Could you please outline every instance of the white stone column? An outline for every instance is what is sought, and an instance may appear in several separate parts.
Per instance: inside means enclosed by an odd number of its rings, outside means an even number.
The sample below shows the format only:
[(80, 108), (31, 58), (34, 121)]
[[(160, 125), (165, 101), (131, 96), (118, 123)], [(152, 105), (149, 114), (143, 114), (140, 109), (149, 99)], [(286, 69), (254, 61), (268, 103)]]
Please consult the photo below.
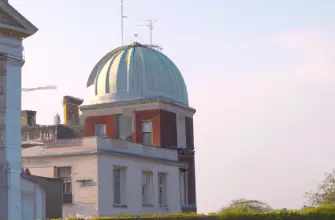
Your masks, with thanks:
[(6, 1), (0, 1), (1, 12), (7, 16), (0, 18), (0, 22), (4, 25), (0, 29), (0, 67), (2, 76), (5, 75), (1, 80), (1, 84), (5, 86), (5, 92), (0, 93), (0, 114), (1, 122), (0, 149), (0, 175), (7, 174), (5, 177), (0, 177), (0, 183), (2, 186), (0, 189), (0, 219), (9, 220), (21, 220), (21, 184), (20, 177), (22, 160), (21, 162), (21, 76), (21, 68), (24, 64), (22, 40), (36, 33), (38, 29), (26, 19)]
[(153, 204), (155, 208), (156, 208), (160, 207), (158, 205), (158, 186), (159, 188), (158, 183), (159, 185), (158, 180), (158, 173), (157, 171), (153, 171), (153, 199), (154, 197), (153, 202)]
[(176, 115), (177, 133), (177, 147), (182, 148), (186, 148), (186, 132), (185, 115), (183, 114), (178, 112)]
[(8, 219), (12, 220), (16, 220), (21, 219), (21, 186), (20, 175), (22, 167), (21, 152), (21, 119), (20, 121), (21, 113), (21, 68), (25, 62), (21, 58), (15, 57), (6, 56), (6, 67), (7, 71), (6, 76), (6, 107), (5, 120), (6, 124), (5, 147), (5, 153), (8, 164)]
[(136, 127), (136, 112), (134, 109), (132, 112), (132, 141), (136, 141), (137, 140)]

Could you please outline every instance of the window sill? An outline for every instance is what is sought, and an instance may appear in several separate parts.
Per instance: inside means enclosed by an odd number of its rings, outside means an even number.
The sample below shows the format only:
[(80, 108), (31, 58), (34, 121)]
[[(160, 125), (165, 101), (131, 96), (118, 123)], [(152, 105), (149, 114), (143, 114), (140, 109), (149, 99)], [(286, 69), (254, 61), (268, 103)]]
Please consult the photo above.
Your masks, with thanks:
[(142, 207), (154, 207), (154, 205), (150, 204), (142, 204)]
[(113, 207), (116, 208), (128, 208), (127, 205), (117, 204), (113, 204)]

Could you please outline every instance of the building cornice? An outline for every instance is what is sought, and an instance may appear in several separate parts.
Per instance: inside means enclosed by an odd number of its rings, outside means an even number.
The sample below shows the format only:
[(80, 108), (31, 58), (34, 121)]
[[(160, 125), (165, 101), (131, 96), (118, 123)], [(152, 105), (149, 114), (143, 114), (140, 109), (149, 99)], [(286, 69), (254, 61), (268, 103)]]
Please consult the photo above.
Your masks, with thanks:
[(144, 104), (158, 102), (162, 103), (167, 104), (181, 108), (182, 108), (193, 113), (193, 115), (196, 111), (195, 109), (185, 105), (181, 104), (178, 103), (172, 100), (162, 97), (153, 97), (155, 98), (150, 98), (137, 100), (133, 100), (116, 102), (106, 103), (96, 104), (88, 105), (84, 105), (80, 107), (80, 110), (88, 110), (97, 109), (114, 107), (125, 106), (130, 106), (138, 104)]
[(6, 59), (6, 63), (12, 64), (16, 66), (21, 67), (24, 65), (25, 61), (22, 57), (16, 57), (11, 55), (5, 54), (0, 54), (0, 59)]
[(63, 99), (63, 104), (73, 104), (80, 105), (82, 104), (84, 100), (82, 99), (70, 96), (64, 96)]
[(99, 149), (101, 150), (84, 150), (72, 152), (51, 153), (44, 154), (33, 156), (22, 156), (23, 160), (39, 158), (52, 157), (61, 157), (72, 156), (89, 155), (96, 154), (109, 155), (113, 155), (130, 157), (148, 160), (163, 162), (169, 164), (181, 167), (186, 169), (188, 168), (188, 164), (181, 162), (162, 158), (158, 158), (154, 157), (146, 156), (135, 154), (110, 150), (105, 150)]
[(37, 27), (36, 27), (30, 22), (13, 7), (7, 2), (9, 1), (0, 1), (0, 9), (1, 9), (6, 13), (20, 24), (23, 28), (17, 27), (10, 25), (0, 23), (0, 29), (8, 30), (8, 33), (10, 36), (11, 32), (20, 36), (21, 37), (25, 38), (30, 36), (34, 34), (38, 31)]

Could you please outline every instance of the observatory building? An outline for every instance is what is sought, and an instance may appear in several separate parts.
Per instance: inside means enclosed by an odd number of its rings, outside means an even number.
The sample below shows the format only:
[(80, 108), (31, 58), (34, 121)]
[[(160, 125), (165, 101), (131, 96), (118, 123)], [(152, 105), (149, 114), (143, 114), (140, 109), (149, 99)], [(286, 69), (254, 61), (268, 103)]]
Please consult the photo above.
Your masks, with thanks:
[(88, 216), (105, 216), (121, 214), (140, 214), (176, 212), (196, 212), (196, 195), (194, 153), (193, 118), (196, 110), (189, 106), (187, 89), (182, 75), (174, 63), (164, 54), (150, 46), (137, 43), (116, 48), (101, 58), (90, 73), (87, 82), (88, 97), (83, 100), (68, 96), (64, 97), (63, 103), (64, 113), (64, 123), (60, 124), (58, 119), (56, 125), (41, 126), (33, 122), (22, 126), (22, 144), (26, 146), (23, 150), (23, 166), (35, 175), (63, 179), (63, 217), (74, 216), (78, 213)]

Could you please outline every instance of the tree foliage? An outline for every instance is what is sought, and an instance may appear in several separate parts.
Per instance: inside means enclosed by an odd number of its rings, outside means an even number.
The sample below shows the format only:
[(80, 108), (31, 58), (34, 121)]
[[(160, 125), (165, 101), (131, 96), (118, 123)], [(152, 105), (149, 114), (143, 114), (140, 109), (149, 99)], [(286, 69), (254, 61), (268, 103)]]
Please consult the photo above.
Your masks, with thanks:
[(325, 178), (318, 186), (316, 191), (313, 191), (305, 193), (305, 198), (306, 196), (308, 205), (317, 206), (327, 204), (335, 204), (335, 169), (333, 169), (332, 172), (328, 173), (325, 174)]
[(220, 212), (257, 212), (259, 213), (264, 212), (268, 212), (272, 210), (273, 210), (269, 205), (263, 202), (256, 200), (251, 200), (239, 199), (237, 200), (233, 200), (228, 206), (221, 209)]

